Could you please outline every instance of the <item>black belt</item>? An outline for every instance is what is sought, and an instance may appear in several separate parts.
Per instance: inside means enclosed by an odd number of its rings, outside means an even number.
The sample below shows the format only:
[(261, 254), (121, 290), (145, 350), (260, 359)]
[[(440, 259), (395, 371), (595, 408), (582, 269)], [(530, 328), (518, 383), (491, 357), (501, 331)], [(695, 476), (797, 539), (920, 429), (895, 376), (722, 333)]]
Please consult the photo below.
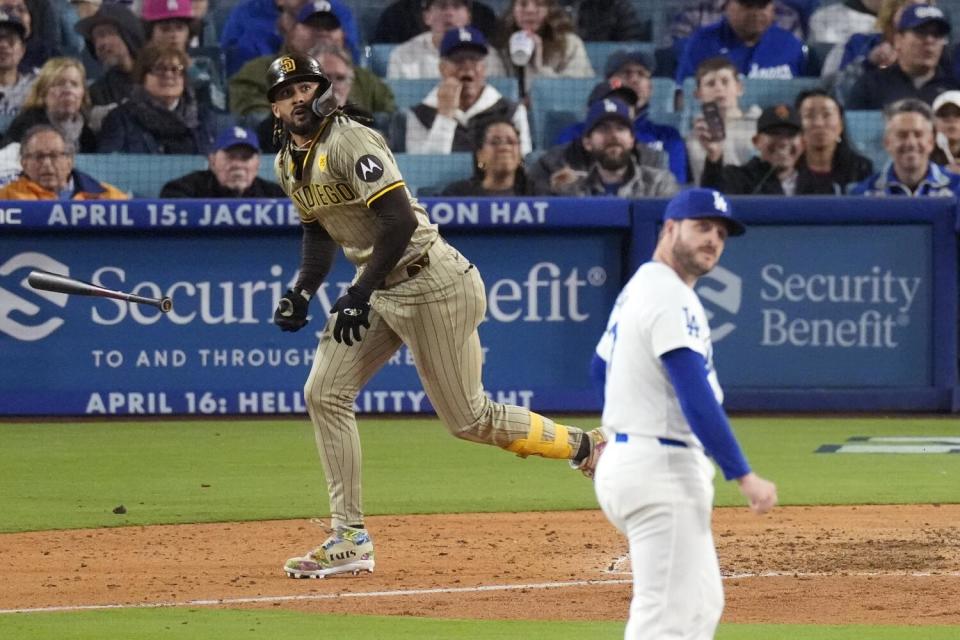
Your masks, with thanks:
[[(687, 448), (688, 444), (686, 442), (674, 439), (659, 437), (655, 438), (661, 445), (674, 447)], [(615, 442), (628, 442), (629, 438), (629, 435), (624, 433), (615, 433)]]
[(414, 260), (403, 267), (403, 271), (398, 273), (406, 277), (397, 276), (393, 280), (388, 276), (378, 288), (383, 289), (389, 289), (416, 276), (425, 268), (430, 264), (429, 252), (430, 248)]

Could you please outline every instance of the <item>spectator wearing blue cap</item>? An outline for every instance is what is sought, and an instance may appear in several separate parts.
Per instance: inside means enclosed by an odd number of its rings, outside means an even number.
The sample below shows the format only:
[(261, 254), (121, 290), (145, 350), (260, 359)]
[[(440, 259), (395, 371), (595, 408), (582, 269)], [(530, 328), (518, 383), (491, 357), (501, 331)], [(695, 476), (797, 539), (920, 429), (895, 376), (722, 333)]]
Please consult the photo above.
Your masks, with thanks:
[(682, 85), (685, 79), (694, 75), (700, 62), (711, 57), (723, 55), (731, 59), (744, 77), (753, 78), (786, 79), (804, 75), (807, 70), (807, 48), (796, 36), (774, 24), (774, 10), (772, 0), (728, 0), (724, 8), (724, 17), (717, 23), (699, 28), (687, 41), (679, 61), (676, 76), (677, 85)]
[(893, 48), (896, 53), (896, 61), (885, 68), (874, 68), (866, 71), (854, 85), (844, 105), (848, 109), (880, 109), (891, 103), (908, 98), (918, 98), (929, 104), (942, 92), (960, 88), (960, 83), (941, 64), (951, 26), (942, 10), (935, 6), (916, 4), (906, 8), (900, 17), (893, 39)]
[(595, 102), (591, 107), (587, 117), (582, 143), (592, 162), (588, 171), (573, 171), (566, 168), (551, 175), (551, 192), (556, 195), (575, 196), (608, 195), (628, 198), (645, 197), (661, 197), (673, 195), (679, 190), (679, 185), (669, 170), (640, 165), (633, 152), (636, 142), (633, 130), (633, 115), (629, 106), (618, 97), (609, 97)]
[(160, 198), (286, 198), (285, 193), (279, 185), (258, 177), (261, 159), (258, 137), (253, 131), (240, 127), (229, 127), (220, 133), (215, 143), (213, 152), (208, 155), (208, 169), (189, 173), (165, 183), (160, 193)]
[(471, 129), (493, 118), (505, 118), (514, 123), (520, 135), (521, 152), (525, 155), (532, 150), (530, 131), (526, 108), (522, 105), (507, 99), (495, 88), (486, 82), (486, 60), (489, 50), (486, 39), (478, 29), (470, 26), (458, 29), (451, 29), (445, 34), (440, 47), (441, 59), (439, 65), (441, 82), (427, 94), (423, 101), (408, 111), (406, 119), (405, 149), (408, 153), (441, 154), (472, 151), (474, 147)]
[(232, 9), (220, 33), (220, 42), (227, 59), (227, 75), (233, 75), (248, 61), (259, 56), (275, 55), (283, 44), (287, 32), (298, 20), (298, 15), (307, 4), (330, 7), (325, 10), (334, 13), (344, 36), (344, 42), (339, 44), (350, 50), (355, 61), (359, 59), (359, 45), (361, 40), (356, 19), (349, 7), (340, 0), (312, 0), (308, 3), (303, 0), (243, 0)]
[[(531, 182), (534, 193), (549, 193), (551, 176), (561, 170), (586, 172), (593, 165), (593, 159), (583, 146), (583, 134), (585, 127), (585, 121), (570, 126), (561, 133), (561, 137), (569, 140), (553, 146), (535, 160), (528, 169), (527, 174)], [(586, 111), (597, 101), (606, 98), (617, 97), (630, 107), (634, 115), (632, 106), (638, 102), (638, 96), (634, 89), (613, 78), (599, 82), (591, 92), (587, 100)], [(669, 156), (662, 148), (649, 145), (637, 139), (635, 134), (636, 143), (633, 152), (636, 161), (641, 165), (664, 169), (669, 168)], [(576, 132), (571, 140), (568, 135), (571, 131)]]
[[(429, 29), (394, 48), (390, 55), (387, 70), (387, 78), (393, 79), (408, 78), (439, 78), (440, 46), (445, 34), (452, 29), (463, 28), (472, 23), (472, 12), (473, 4), (468, 0), (424, 0), (422, 14), (424, 23)], [(498, 56), (494, 53), (489, 53), (486, 60), (487, 75), (492, 76), (505, 75), (505, 70)]]
[[(395, 110), (394, 96), (389, 87), (369, 70), (355, 65), (349, 55), (345, 58), (342, 54), (347, 51), (343, 46), (346, 36), (340, 21), (342, 15), (333, 11), (338, 6), (319, 0), (306, 5), (300, 10), (298, 22), (287, 29), (281, 53), (310, 56), (318, 59), (338, 92), (349, 84), (348, 97), (350, 103), (368, 114), (391, 113)], [(229, 110), (243, 122), (255, 127), (271, 118), (270, 102), (267, 97), (268, 89), (267, 71), (277, 55), (269, 54), (253, 58), (229, 78)], [(263, 142), (267, 143), (270, 136), (264, 136)]]
[[(631, 105), (634, 111), (634, 131), (637, 142), (665, 153), (669, 162), (669, 167), (679, 183), (685, 183), (688, 179), (688, 165), (685, 141), (675, 127), (654, 123), (649, 117), (649, 107), (652, 97), (652, 76), (655, 71), (655, 62), (652, 56), (640, 49), (624, 50), (613, 52), (606, 61), (605, 70), (606, 81), (595, 88), (588, 100), (588, 106), (599, 97), (594, 94), (605, 85), (609, 87), (624, 86), (633, 90), (636, 100)], [(582, 135), (584, 124), (581, 122), (568, 126), (554, 139), (554, 145), (567, 143)]]
[(884, 110), (885, 125), (884, 146), (891, 159), (881, 171), (871, 176), (850, 190), (851, 195), (930, 197), (955, 197), (960, 195), (960, 175), (953, 174), (931, 160), (931, 156), (934, 149), (934, 115), (931, 106), (917, 98), (909, 98), (889, 104)]

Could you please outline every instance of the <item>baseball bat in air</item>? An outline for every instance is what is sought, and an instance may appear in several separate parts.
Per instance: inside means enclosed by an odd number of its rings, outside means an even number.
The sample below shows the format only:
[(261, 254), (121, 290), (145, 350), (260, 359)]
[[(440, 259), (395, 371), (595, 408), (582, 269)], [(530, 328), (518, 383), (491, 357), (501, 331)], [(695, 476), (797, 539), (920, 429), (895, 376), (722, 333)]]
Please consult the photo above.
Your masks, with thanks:
[(28, 283), (35, 289), (51, 291), (69, 294), (111, 298), (155, 307), (166, 313), (172, 310), (173, 304), (171, 297), (163, 297), (158, 299), (144, 297), (130, 293), (113, 290), (62, 275), (44, 271), (34, 270), (28, 275)]

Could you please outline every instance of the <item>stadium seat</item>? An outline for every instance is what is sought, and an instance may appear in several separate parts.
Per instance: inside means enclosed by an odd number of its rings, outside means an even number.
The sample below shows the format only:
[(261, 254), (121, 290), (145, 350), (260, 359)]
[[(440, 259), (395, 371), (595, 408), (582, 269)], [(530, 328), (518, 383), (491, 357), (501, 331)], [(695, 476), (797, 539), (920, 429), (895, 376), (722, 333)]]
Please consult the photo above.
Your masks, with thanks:
[(111, 153), (113, 154), (77, 154), (75, 167), (101, 181), (106, 181), (138, 198), (157, 198), (165, 182), (190, 172), (207, 167), (206, 155), (164, 155)]
[(371, 72), (381, 78), (386, 78), (389, 56), (396, 44), (374, 44), (364, 47), (364, 62), (363, 66), (367, 67)]
[(879, 171), (888, 160), (888, 156), (883, 145), (883, 139), (885, 124), (881, 110), (852, 110), (845, 113), (845, 121), (847, 129), (847, 136), (857, 151), (873, 161), (875, 171)]
[(395, 155), (397, 163), (411, 193), (422, 195), (436, 195), (448, 184), (457, 180), (466, 179), (472, 175), (473, 169), (472, 153), (456, 153), (437, 155), (411, 154), (401, 153)]

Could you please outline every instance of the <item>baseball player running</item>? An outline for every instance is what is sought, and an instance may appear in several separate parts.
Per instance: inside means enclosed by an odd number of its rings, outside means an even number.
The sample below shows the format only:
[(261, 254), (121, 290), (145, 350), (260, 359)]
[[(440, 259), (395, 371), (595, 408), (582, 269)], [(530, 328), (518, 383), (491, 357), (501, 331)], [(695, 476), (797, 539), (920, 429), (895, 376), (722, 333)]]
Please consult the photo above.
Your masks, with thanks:
[(595, 490), (605, 515), (628, 539), (633, 572), (633, 595), (625, 637), (629, 640), (705, 640), (713, 638), (723, 610), (721, 575), (711, 531), (714, 469), (706, 455), (716, 460), (727, 480), (735, 479), (753, 511), (761, 515), (772, 509), (777, 500), (775, 485), (751, 472), (721, 406), (723, 396), (712, 361), (712, 347), (706, 314), (693, 288), (697, 280), (717, 265), (728, 235), (742, 235), (745, 227), (733, 217), (729, 204), (720, 193), (709, 189), (692, 189), (676, 195), (666, 208), (662, 230), (652, 261), (641, 266), (620, 293), (596, 353), (606, 363), (603, 427), (608, 440), (596, 469)]
[(482, 354), (477, 329), (486, 309), (485, 289), (477, 268), (441, 237), (422, 206), (412, 197), (382, 136), (338, 109), (330, 82), (312, 57), (295, 55), (278, 57), (268, 69), (268, 96), (283, 140), (275, 164), (278, 180), (297, 206), (303, 229), (300, 271), (295, 285), (279, 302), (273, 320), (285, 331), (297, 331), (307, 323), (309, 302), (328, 273), (337, 245), (358, 270), (350, 288), (333, 304), (304, 392), (327, 482), (334, 533), (322, 545), (304, 556), (289, 559), (283, 568), (291, 578), (314, 578), (375, 568), (372, 541), (364, 525), (361, 497), (361, 451), (353, 405), (358, 392), (403, 343), (411, 349), (421, 382), (440, 419), (454, 436), (470, 441), (495, 445), (524, 457), (531, 455), (570, 460), (572, 465), (591, 476), (603, 438), (599, 429), (589, 433), (556, 423), (524, 408), (491, 402), (484, 393), (481, 380)]

